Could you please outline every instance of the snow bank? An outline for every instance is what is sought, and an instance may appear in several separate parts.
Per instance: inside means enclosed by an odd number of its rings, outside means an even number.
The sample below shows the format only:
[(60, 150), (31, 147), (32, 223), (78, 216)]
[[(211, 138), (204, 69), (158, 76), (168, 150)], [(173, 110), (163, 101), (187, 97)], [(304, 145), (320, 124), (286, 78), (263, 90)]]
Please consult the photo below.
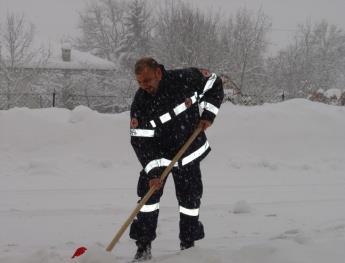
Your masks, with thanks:
[(240, 200), (242, 201), (238, 201), (235, 205), (233, 211), (233, 213), (238, 214), (250, 213), (252, 209), (248, 203), (244, 200)]
[(77, 106), (71, 113), (71, 115), (69, 119), (69, 122), (74, 123), (78, 123), (84, 121), (88, 118), (92, 118), (95, 112), (93, 111), (89, 108), (85, 106)]
[[(223, 262), (246, 263), (282, 263), (305, 262), (309, 263), (342, 262), (345, 257), (345, 212), (343, 208), (345, 187), (345, 108), (303, 100), (292, 100), (281, 103), (250, 107), (223, 105), (215, 124), (207, 132), (212, 152), (202, 164), (204, 191), (200, 217), (205, 227), (206, 238), (198, 243), (195, 249), (179, 252), (178, 231), (178, 207), (174, 194), (173, 181), (169, 179), (162, 199), (157, 239), (153, 244), (153, 262), (193, 262), (214, 263)], [(30, 262), (58, 263), (73, 262), (70, 258), (76, 247), (86, 246), (89, 250), (79, 262), (128, 262), (134, 254), (135, 246), (126, 233), (111, 254), (103, 251), (136, 204), (136, 185), (140, 166), (129, 144), (128, 124), (129, 114), (100, 114), (84, 107), (78, 107), (72, 111), (61, 109), (32, 110), (20, 108), (0, 112), (0, 263), (26, 263)]]

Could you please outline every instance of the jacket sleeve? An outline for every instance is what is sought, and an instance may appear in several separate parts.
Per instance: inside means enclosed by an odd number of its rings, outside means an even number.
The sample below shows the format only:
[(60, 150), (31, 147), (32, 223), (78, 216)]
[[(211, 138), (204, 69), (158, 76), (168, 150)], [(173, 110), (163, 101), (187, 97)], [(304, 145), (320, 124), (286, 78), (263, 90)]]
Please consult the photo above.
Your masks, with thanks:
[(203, 110), (201, 114), (201, 119), (210, 121), (212, 123), (217, 115), (220, 107), (222, 103), (224, 97), (224, 93), (223, 86), (221, 78), (214, 73), (210, 73), (209, 75), (202, 74), (200, 70), (196, 68), (191, 68), (192, 76), (192, 86), (194, 86), (198, 94), (199, 100), (199, 104), (202, 110)]
[(155, 135), (155, 129), (148, 118), (145, 114), (145, 105), (143, 104), (139, 94), (137, 93), (132, 103), (130, 113), (131, 119), (135, 117), (138, 121), (138, 127), (130, 127), (131, 144), (135, 152), (138, 159), (142, 166), (144, 171), (148, 178), (156, 178), (160, 176), (162, 169), (162, 155), (157, 138)]

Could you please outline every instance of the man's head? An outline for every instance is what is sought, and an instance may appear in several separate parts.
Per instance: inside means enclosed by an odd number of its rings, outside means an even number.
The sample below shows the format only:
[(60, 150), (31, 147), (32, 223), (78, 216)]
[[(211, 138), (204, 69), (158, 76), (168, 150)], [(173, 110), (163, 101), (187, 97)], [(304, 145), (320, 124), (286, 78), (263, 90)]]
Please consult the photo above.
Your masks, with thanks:
[(160, 65), (153, 58), (149, 57), (145, 57), (138, 60), (135, 65), (135, 70), (134, 68), (136, 78), (139, 85), (142, 89), (151, 94), (155, 94), (157, 92), (159, 85), (160, 80), (161, 82), (162, 76), (162, 71)]

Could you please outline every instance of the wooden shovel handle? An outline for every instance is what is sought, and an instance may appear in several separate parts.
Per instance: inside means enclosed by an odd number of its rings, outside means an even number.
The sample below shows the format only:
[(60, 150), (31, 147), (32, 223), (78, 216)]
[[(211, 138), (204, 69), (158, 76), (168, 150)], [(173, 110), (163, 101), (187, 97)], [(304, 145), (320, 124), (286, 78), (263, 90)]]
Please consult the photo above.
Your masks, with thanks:
[[(124, 223), (108, 246), (107, 245), (106, 251), (111, 252), (121, 237), (133, 220), (140, 210), (146, 203), (156, 190), (156, 188), (155, 187), (151, 187), (144, 197), (141, 200), (137, 205), (128, 218)], [(160, 181), (163, 182), (168, 175), (175, 164), (182, 156), (196, 138), (202, 130), (202, 128), (198, 127), (193, 133), (187, 141), (178, 152), (167, 167), (164, 170), (160, 177)]]

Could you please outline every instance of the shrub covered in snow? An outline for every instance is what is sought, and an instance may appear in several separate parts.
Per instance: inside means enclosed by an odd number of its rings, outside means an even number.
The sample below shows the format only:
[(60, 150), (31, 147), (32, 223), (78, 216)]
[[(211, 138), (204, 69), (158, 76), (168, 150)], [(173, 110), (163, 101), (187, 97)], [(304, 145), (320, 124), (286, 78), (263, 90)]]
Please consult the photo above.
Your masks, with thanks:
[(345, 105), (345, 90), (342, 90), (333, 88), (326, 90), (320, 89), (316, 91), (311, 93), (308, 97), (311, 101), (315, 101), (324, 103), (328, 104), (337, 105)]

